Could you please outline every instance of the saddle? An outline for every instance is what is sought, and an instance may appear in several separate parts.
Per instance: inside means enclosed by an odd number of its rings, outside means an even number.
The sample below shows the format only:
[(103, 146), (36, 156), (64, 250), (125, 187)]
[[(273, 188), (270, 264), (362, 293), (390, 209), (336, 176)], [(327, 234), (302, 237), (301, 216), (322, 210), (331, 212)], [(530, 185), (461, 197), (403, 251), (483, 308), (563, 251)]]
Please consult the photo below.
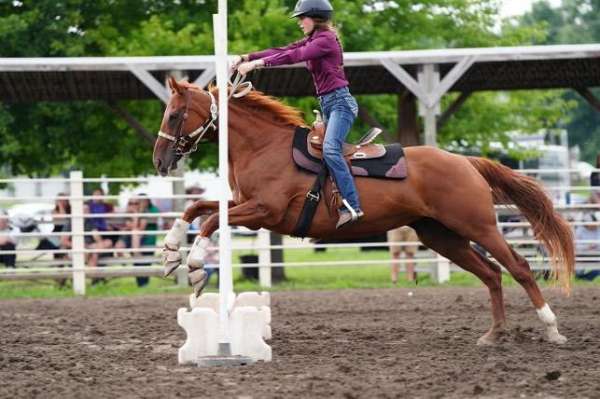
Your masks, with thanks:
[[(374, 159), (383, 157), (386, 153), (386, 149), (384, 145), (371, 143), (382, 131), (378, 128), (372, 128), (361, 138), (357, 144), (343, 143), (343, 155), (347, 162), (356, 159)], [(307, 146), (308, 152), (315, 158), (320, 159), (324, 158), (322, 152), (325, 133), (325, 126), (318, 111), (314, 111), (317, 117), (312, 129), (307, 137)]]
[[(356, 176), (375, 177), (391, 179), (405, 179), (407, 175), (407, 165), (401, 145), (397, 143), (388, 145), (375, 144), (371, 142), (381, 133), (381, 129), (373, 128), (359, 140), (358, 144), (344, 143), (343, 150), (344, 157), (349, 164), (352, 174)], [(323, 154), (322, 150), (325, 133), (325, 127), (317, 113), (317, 119), (312, 129), (297, 126), (292, 146), (292, 157), (297, 166), (304, 170), (317, 174), (321, 171)]]

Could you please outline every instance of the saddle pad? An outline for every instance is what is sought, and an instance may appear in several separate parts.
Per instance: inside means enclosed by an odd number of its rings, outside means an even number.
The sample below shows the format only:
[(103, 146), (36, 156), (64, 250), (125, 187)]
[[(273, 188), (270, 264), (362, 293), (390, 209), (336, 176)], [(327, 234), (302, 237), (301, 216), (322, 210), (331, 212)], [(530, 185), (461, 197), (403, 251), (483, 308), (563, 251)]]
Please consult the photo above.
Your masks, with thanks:
[[(351, 160), (352, 175), (359, 176), (395, 179), (405, 179), (407, 176), (407, 165), (403, 150), (400, 144), (396, 143), (390, 145), (386, 145), (386, 155), (380, 158), (363, 160), (359, 159)], [(297, 127), (294, 134), (294, 138), (292, 146), (292, 157), (297, 166), (304, 170), (317, 174), (321, 166), (321, 160), (312, 156), (309, 152), (307, 146), (307, 137), (310, 131), (309, 128)]]

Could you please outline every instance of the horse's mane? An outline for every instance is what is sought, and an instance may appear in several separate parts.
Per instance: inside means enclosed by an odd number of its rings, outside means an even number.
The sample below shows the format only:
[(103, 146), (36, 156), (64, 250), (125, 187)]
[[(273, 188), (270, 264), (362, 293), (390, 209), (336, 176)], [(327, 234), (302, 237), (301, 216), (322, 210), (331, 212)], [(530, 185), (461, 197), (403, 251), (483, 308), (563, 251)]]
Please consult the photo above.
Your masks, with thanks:
[[(263, 111), (274, 117), (274, 120), (284, 125), (299, 126), (307, 126), (302, 116), (302, 112), (298, 109), (282, 103), (274, 97), (265, 94), (256, 90), (252, 90), (242, 97), (234, 100), (241, 102), (248, 108), (254, 109), (259, 111)], [(180, 80), (179, 85), (192, 90), (202, 90), (199, 86)], [(212, 94), (217, 94), (219, 88), (211, 84), (208, 89)]]

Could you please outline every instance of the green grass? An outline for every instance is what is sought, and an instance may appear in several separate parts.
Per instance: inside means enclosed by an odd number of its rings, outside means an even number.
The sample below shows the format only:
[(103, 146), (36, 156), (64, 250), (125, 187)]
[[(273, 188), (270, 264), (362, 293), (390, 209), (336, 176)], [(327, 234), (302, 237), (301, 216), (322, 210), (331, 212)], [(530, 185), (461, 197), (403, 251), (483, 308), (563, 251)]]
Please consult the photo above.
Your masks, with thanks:
[[(287, 280), (273, 287), (271, 291), (292, 290), (332, 290), (350, 288), (387, 288), (394, 287), (390, 282), (388, 259), (389, 255), (387, 251), (374, 251), (362, 252), (356, 248), (346, 248), (344, 249), (329, 249), (325, 252), (316, 253), (308, 249), (286, 250), (284, 257), (286, 262), (311, 262), (345, 260), (382, 260), (381, 265), (357, 266), (340, 266), (286, 267), (285, 272)], [(151, 277), (149, 286), (138, 288), (133, 277), (110, 279), (106, 282), (92, 286), (88, 283), (86, 295), (92, 297), (144, 295), (152, 295), (170, 293), (189, 294), (192, 289), (179, 287), (170, 279)], [(0, 299), (25, 298), (57, 298), (74, 296), (70, 281), (62, 289), (55, 281), (46, 280), (42, 281), (0, 281)], [(478, 287), (483, 285), (477, 278), (467, 272), (451, 273), (451, 281), (441, 285), (446, 286)], [(236, 292), (264, 290), (255, 281), (242, 280), (240, 269), (234, 269), (234, 283)], [(420, 272), (418, 286), (437, 286), (427, 274)], [(415, 283), (407, 283), (401, 273), (397, 287), (415, 287)], [(503, 275), (504, 286), (512, 286), (517, 285), (509, 275)], [(600, 285), (600, 278), (593, 283), (577, 282), (576, 285)], [(216, 291), (216, 279), (213, 279), (207, 291)], [(239, 253), (234, 253), (234, 262), (238, 262)], [(540, 281), (541, 286), (549, 285), (545, 282)]]

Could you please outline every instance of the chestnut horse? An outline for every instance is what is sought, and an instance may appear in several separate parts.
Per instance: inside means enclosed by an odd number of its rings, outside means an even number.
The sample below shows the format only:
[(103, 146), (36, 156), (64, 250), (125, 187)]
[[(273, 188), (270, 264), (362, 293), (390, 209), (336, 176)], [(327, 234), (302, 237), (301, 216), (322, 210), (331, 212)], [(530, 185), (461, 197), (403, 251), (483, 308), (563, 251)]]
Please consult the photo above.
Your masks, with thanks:
[[(536, 181), (497, 163), (483, 158), (460, 156), (427, 145), (405, 148), (409, 174), (406, 180), (392, 180), (356, 177), (356, 184), (365, 215), (359, 222), (336, 230), (336, 217), (330, 215), (327, 204), (320, 202), (308, 236), (316, 238), (353, 238), (381, 233), (403, 225), (414, 227), (423, 244), (480, 278), (489, 289), (493, 321), (490, 330), (478, 340), (478, 344), (493, 344), (506, 327), (500, 267), (471, 247), (470, 242), (476, 242), (488, 251), (515, 279), (526, 291), (544, 325), (547, 339), (555, 343), (564, 343), (567, 339), (559, 334), (555, 315), (545, 301), (526, 260), (509, 246), (497, 229), (494, 203), (515, 204), (531, 224), (536, 236), (547, 248), (554, 275), (568, 294), (570, 287), (570, 278), (574, 268), (574, 253), (572, 233), (567, 223), (555, 211), (551, 202)], [(243, 97), (230, 99), (229, 106), (229, 182), (234, 198), (229, 203), (229, 223), (254, 229), (264, 228), (283, 234), (292, 233), (309, 189), (316, 176), (299, 169), (293, 162), (291, 148), (295, 127), (305, 125), (299, 111), (257, 91), (251, 91)], [(165, 112), (154, 150), (154, 166), (163, 177), (174, 169), (182, 155), (193, 150), (201, 136), (216, 141), (216, 126), (210, 131), (209, 127), (217, 118), (216, 99), (218, 91), (214, 88), (207, 91), (186, 82), (169, 79), (172, 95)], [(204, 242), (218, 227), (218, 201), (198, 201), (183, 213), (183, 227), (175, 226), (165, 239), (166, 265), (171, 272), (181, 262), (177, 251), (187, 224), (202, 215), (207, 215), (196, 244)]]

